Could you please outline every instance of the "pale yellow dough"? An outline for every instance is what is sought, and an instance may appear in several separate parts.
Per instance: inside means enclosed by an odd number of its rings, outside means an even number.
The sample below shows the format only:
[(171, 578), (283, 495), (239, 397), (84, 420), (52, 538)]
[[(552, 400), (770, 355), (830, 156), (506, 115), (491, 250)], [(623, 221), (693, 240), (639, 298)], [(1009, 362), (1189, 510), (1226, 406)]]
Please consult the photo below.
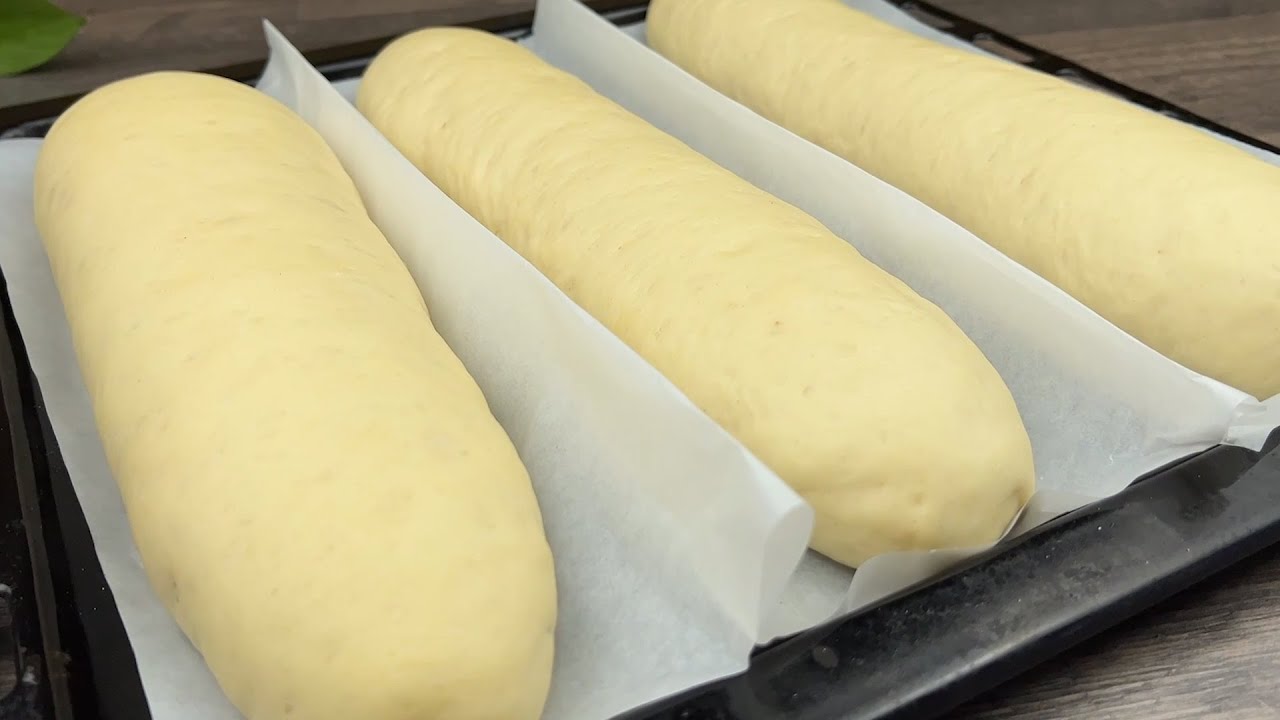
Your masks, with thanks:
[(653, 48), (703, 81), (774, 121), (919, 198), (1147, 344), (1188, 367), (1266, 399), (1280, 389), (1280, 170), (1193, 128), (1103, 94), (1039, 72), (919, 38), (845, 6), (840, 0), (653, 0), (648, 13), (648, 42)]
[(210, 76), (163, 72), (111, 84), (76, 103), (53, 127), (38, 159), (35, 208), (111, 468), (119, 484), (138, 549), (154, 589), (205, 659), (230, 700), (251, 720), (530, 720), (539, 717), (549, 683), (555, 603), (552, 561), (527, 473), (476, 384), (433, 327), (413, 280), (364, 210), (355, 187), (322, 139), (284, 106), (245, 86)]
[(814, 548), (852, 566), (879, 552), (981, 543), (995, 539), (1032, 491), (1034, 477), (1029, 441), (1010, 393), (986, 358), (943, 312), (870, 263), (811, 217), (748, 184), (511, 42), (469, 29), (429, 29), (398, 39), (376, 58), (360, 86), (358, 106), (428, 177), (651, 363), (810, 501), (818, 512)]

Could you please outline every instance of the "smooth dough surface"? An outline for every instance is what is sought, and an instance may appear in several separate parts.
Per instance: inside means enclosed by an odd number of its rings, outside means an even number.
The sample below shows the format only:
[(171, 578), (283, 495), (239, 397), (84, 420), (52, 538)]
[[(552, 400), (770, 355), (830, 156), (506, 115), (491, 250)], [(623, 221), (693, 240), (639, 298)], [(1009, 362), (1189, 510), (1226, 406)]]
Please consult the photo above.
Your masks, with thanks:
[(126, 80), (95, 91), (69, 109), (50, 132), (37, 163), (36, 211), (108, 458), (150, 581), (234, 704), (251, 720), (507, 720), (539, 717), (549, 683), (555, 603), (553, 567), (528, 474), (477, 385), (432, 326), (417, 286), (363, 208), (355, 187), (323, 140), (290, 110), (251, 88), (211, 76), (162, 72)]
[(1115, 98), (1039, 72), (920, 38), (832, 0), (654, 0), (648, 14), (648, 42), (653, 48), (700, 79), (757, 112), (922, 200), (1158, 351), (1195, 370), (1264, 399), (1280, 392), (1280, 239), (1275, 222), (1280, 206), (1280, 170), (1200, 131)]
[(848, 565), (890, 550), (963, 545), (996, 539), (1032, 490), (1034, 479), (1029, 441), (1010, 393), (986, 358), (944, 313), (865, 259), (814, 219), (745, 182), (513, 43), (470, 29), (429, 29), (398, 39), (376, 58), (359, 87), (358, 106), (428, 177), (663, 373), (814, 505), (818, 515), (813, 547)]

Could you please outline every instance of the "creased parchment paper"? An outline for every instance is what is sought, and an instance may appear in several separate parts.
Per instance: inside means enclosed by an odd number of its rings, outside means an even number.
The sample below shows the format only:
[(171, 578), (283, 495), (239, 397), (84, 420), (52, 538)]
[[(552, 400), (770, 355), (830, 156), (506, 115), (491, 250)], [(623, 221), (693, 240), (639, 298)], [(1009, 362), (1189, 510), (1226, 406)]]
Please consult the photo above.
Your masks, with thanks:
[[(643, 22), (621, 30), (575, 0), (539, 0), (533, 35), (525, 43), (546, 60), (582, 78), (599, 91), (749, 181), (812, 214), (872, 260), (942, 307), (979, 345), (1009, 384), (1032, 438), (1040, 486), (1017, 530), (1022, 531), (1065, 511), (1119, 491), (1137, 477), (1183, 455), (1225, 441), (1258, 447), (1277, 412), (1233, 389), (1188, 370), (1139, 343), (1073, 299), (920, 202), (721, 95), (645, 46)], [(927, 577), (971, 553), (972, 549), (903, 554), (872, 559), (854, 576), (845, 608), (858, 607)], [(932, 29), (881, 0), (846, 0), (851, 4), (912, 31), (962, 47), (969, 47)]]
[[(371, 213), (423, 286), (438, 328), (477, 378), (533, 475), (557, 560), (561, 597), (556, 675), (546, 718), (599, 718), (744, 667), (750, 642), (814, 624), (841, 607), (862, 604), (950, 566), (973, 550), (882, 556), (866, 564), (851, 588), (849, 572), (808, 552), (792, 575), (811, 521), (807, 507), (664, 382), (424, 180), (347, 107), (284, 40), (269, 29), (274, 56), (261, 87), (297, 109), (333, 146), (362, 191)], [(909, 267), (923, 253), (936, 250), (927, 238), (896, 254), (874, 250), (913, 232), (940, 232), (940, 244), (958, 231), (909, 199), (832, 166), (784, 193), (785, 174), (772, 186), (747, 172), (778, 172), (749, 144), (739, 163), (715, 159), (814, 214), (952, 313), (1005, 373), (1031, 428), (1042, 484), (1019, 529), (1119, 488), (1141, 471), (1223, 439), (1256, 446), (1273, 418), (1242, 395), (1162, 360), (1051, 289), (1003, 266), (1002, 259), (968, 249), (945, 254), (955, 275), (977, 273), (976, 278), (936, 277)], [(237, 717), (199, 658), (146, 586), (116, 490), (104, 461), (48, 265), (31, 221), (31, 171), (39, 141), (0, 141), (0, 259), (18, 320), (78, 496), (130, 636), (155, 720), (232, 720)], [(601, 51), (634, 72), (645, 63), (610, 46), (618, 32), (560, 2), (540, 18), (536, 47), (556, 62)], [(821, 215), (823, 183), (844, 183), (839, 201), (867, 192), (858, 209), (889, 199), (893, 207), (839, 223)], [(557, 23), (564, 32), (581, 32), (585, 47), (554, 45)], [(661, 124), (661, 113), (648, 119), (711, 155), (673, 127)], [(1003, 317), (1009, 307), (1030, 314), (1020, 321)], [(747, 140), (774, 142), (775, 128)], [(1142, 381), (1137, 389), (1119, 379), (1131, 372)], [(357, 81), (343, 81), (342, 94), (352, 98)], [(1049, 322), (1049, 332), (1026, 332), (1037, 322)], [(1007, 278), (995, 289), (983, 286), (992, 277)]]

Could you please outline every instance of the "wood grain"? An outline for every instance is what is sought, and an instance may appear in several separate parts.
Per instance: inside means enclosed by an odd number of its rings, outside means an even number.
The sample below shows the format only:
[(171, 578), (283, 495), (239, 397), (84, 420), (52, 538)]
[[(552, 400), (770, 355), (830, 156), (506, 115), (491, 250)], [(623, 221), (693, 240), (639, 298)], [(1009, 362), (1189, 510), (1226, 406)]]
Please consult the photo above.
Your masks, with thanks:
[(1274, 144), (1280, 144), (1280, 3), (1275, 0), (1144, 0), (1140, 2), (1112, 2), (1108, 0), (1075, 0), (1071, 2), (999, 0), (936, 0), (935, 4), (1067, 58), (1128, 85), (1160, 97), (1237, 130)]
[[(1277, 547), (1042, 665), (956, 711), (955, 717), (970, 720), (1051, 720), (1056, 718), (1194, 720), (1280, 718), (1280, 601), (1280, 551)], [(936, 4), (994, 27), (1243, 132), (1280, 145), (1280, 0), (1071, 0), (933, 0)], [(25, 105), (81, 93), (110, 80), (153, 69), (251, 68), (265, 53), (257, 21), (267, 16), (306, 51), (385, 38), (425, 24), (470, 23), (484, 18), (526, 16), (534, 0), (63, 0), (64, 6), (90, 15), (85, 32), (52, 64), (30, 75), (0, 80), (0, 108)], [(630, 1), (604, 3), (617, 8)]]

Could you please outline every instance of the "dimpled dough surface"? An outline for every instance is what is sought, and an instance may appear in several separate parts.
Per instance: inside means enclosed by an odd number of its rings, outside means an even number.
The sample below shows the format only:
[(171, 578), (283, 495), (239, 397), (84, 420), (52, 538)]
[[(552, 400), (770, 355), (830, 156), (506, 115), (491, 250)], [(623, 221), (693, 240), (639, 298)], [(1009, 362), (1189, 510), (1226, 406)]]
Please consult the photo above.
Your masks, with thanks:
[(654, 0), (648, 13), (648, 42), (654, 49), (728, 96), (924, 201), (1158, 351), (1191, 368), (1264, 399), (1280, 392), (1280, 236), (1275, 221), (1280, 211), (1280, 170), (1200, 131), (1103, 94), (1026, 68), (919, 38), (831, 0)]
[(996, 539), (1033, 488), (1030, 444), (1010, 394), (988, 361), (945, 314), (875, 266), (809, 216), (748, 184), (511, 42), (468, 29), (428, 29), (400, 39), (381, 52), (361, 82), (359, 108), (433, 181), (656, 367), (813, 504), (818, 514), (813, 547), (849, 565), (889, 550), (970, 544)]
[(414, 281), (366, 214), (353, 184), (321, 138), (287, 109), (251, 88), (208, 76), (164, 72), (123, 81), (91, 93), (56, 122), (38, 159), (36, 218), (53, 266), (101, 436), (152, 586), (203, 656), (227, 695), (250, 720), (504, 720), (538, 718), (549, 683), (555, 601), (551, 560), (528, 475), (473, 380), (433, 328)]

